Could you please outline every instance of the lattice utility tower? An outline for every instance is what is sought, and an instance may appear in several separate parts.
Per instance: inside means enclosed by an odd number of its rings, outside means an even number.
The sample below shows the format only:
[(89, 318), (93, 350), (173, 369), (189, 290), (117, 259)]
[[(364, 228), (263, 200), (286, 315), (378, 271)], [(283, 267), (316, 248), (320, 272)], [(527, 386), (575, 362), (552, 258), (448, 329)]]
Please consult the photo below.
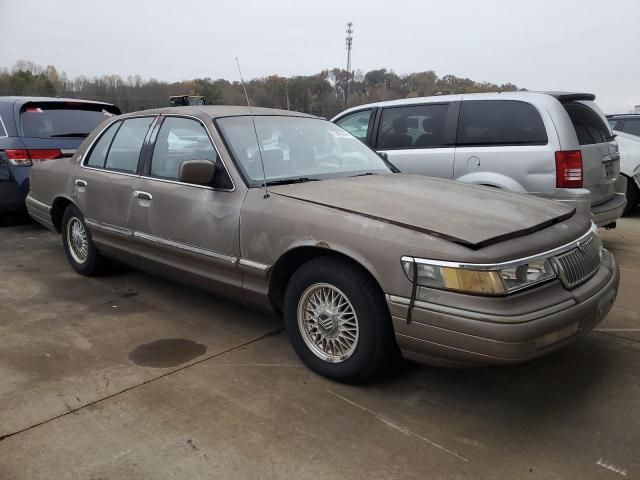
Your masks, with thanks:
[(345, 108), (347, 108), (348, 95), (348, 91), (349, 81), (351, 69), (351, 52), (353, 37), (353, 28), (352, 30), (353, 23), (348, 21), (347, 26), (346, 35), (347, 63), (346, 74), (347, 74), (345, 86)]

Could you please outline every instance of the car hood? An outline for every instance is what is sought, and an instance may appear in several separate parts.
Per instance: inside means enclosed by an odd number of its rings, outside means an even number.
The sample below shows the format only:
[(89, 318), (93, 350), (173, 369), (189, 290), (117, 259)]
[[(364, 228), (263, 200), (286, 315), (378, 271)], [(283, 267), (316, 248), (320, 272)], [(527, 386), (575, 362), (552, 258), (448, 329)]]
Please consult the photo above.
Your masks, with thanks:
[(529, 195), (507, 192), (488, 187), (478, 186), (436, 178), (414, 175), (395, 174), (353, 177), (275, 186), (270, 188), (271, 193), (363, 216), (442, 238), (475, 249), (536, 231), (575, 215), (575, 209), (564, 204)]

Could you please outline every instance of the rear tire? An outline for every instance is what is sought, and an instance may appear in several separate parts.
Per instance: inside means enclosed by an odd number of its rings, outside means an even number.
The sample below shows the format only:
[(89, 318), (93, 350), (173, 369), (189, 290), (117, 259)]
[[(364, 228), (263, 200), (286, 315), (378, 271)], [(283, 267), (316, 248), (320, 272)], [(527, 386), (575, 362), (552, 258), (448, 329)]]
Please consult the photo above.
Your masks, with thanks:
[(640, 200), (640, 192), (635, 182), (632, 178), (627, 178), (627, 185), (626, 194), (627, 204), (624, 211), (623, 215), (629, 214), (637, 205)]
[(66, 209), (63, 215), (61, 224), (62, 228), (62, 237), (64, 249), (69, 262), (74, 269), (79, 273), (86, 276), (91, 276), (96, 275), (102, 272), (106, 262), (93, 243), (90, 232), (85, 222), (83, 215), (74, 205), (70, 205)]
[(342, 382), (357, 383), (373, 377), (391, 360), (396, 349), (389, 311), (381, 291), (371, 277), (356, 264), (337, 257), (325, 256), (310, 260), (304, 264), (292, 275), (286, 290), (284, 302), (284, 319), (287, 332), (294, 349), (302, 361), (312, 370), (328, 378)]

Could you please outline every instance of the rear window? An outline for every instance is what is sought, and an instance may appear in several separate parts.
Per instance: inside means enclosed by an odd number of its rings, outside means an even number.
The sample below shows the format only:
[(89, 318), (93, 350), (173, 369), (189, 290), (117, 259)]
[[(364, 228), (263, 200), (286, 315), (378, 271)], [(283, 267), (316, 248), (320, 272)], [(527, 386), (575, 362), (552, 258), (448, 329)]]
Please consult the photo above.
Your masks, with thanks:
[(546, 144), (548, 141), (545, 127), (542, 119), (537, 109), (531, 104), (519, 101), (507, 100), (464, 100), (461, 107), (461, 116), (458, 129), (457, 145), (533, 145)]
[(574, 126), (578, 139), (580, 145), (586, 145), (604, 143), (612, 140), (610, 132), (607, 126), (598, 113), (586, 105), (578, 102), (568, 102), (563, 104)]
[(28, 137), (45, 138), (68, 137), (84, 138), (105, 119), (120, 113), (116, 107), (106, 105), (65, 102), (47, 102), (43, 103), (26, 103), (21, 112), (21, 120), (24, 136)]

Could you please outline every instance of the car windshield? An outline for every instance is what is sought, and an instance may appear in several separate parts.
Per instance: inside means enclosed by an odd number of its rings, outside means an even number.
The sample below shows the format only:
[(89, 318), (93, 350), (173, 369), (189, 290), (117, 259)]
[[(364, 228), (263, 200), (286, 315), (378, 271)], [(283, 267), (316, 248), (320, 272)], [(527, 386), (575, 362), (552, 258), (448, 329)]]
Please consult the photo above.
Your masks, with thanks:
[[(268, 184), (315, 180), (369, 174), (392, 174), (392, 167), (366, 145), (343, 129), (325, 120), (304, 117), (282, 116), (256, 116), (254, 118)], [(220, 118), (217, 122), (227, 143), (230, 147), (238, 165), (252, 187), (263, 185), (263, 174), (258, 147), (250, 116)]]

